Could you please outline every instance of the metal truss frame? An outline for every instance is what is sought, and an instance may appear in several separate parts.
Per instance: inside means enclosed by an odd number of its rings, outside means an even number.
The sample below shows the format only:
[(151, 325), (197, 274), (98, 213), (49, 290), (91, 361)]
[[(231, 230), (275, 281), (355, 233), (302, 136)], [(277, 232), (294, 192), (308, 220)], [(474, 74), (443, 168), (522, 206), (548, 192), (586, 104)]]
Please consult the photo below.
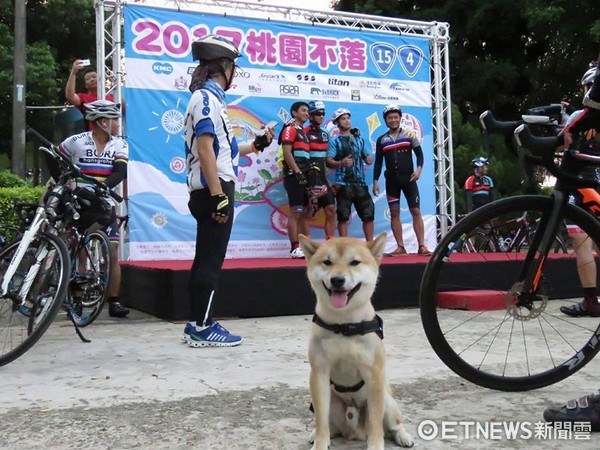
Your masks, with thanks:
[[(455, 222), (454, 181), (449, 62), (449, 25), (444, 22), (427, 22), (334, 11), (320, 11), (291, 7), (272, 5), (257, 1), (249, 2), (229, 0), (129, 0), (130, 3), (178, 10), (199, 11), (206, 13), (258, 18), (294, 23), (312, 23), (320, 26), (359, 29), (366, 32), (372, 31), (427, 38), (430, 46), (430, 60), (434, 157), (436, 188), (436, 203), (438, 234), (443, 236)], [(127, 0), (95, 0), (96, 18), (97, 66), (99, 91), (104, 86), (104, 91), (99, 92), (99, 98), (104, 98), (108, 93), (112, 93), (117, 101), (121, 100), (121, 82), (124, 75), (121, 62), (123, 48), (121, 40), (122, 8)]]

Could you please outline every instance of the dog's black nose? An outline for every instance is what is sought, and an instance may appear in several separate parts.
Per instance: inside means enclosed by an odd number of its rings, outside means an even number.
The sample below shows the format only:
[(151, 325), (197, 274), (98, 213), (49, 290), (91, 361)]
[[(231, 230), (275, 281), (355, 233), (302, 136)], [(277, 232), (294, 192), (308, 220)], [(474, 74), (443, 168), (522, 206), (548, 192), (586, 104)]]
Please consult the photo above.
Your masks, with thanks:
[(332, 287), (337, 289), (342, 288), (345, 282), (345, 278), (342, 276), (332, 276), (330, 280)]

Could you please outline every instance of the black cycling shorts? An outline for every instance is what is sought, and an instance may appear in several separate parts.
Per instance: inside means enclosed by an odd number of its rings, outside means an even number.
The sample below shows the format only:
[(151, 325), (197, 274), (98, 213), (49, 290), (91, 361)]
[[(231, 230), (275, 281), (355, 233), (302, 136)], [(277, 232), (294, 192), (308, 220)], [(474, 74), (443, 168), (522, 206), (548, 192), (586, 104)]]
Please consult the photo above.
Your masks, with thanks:
[(316, 201), (317, 203), (321, 208), (325, 208), (327, 206), (336, 204), (335, 203), (335, 199), (331, 186), (327, 185), (327, 192), (323, 195), (317, 198)]
[(409, 181), (409, 177), (404, 178), (386, 178), (386, 192), (388, 204), (400, 203), (400, 194), (403, 192), (409, 208), (420, 208), (419, 190), (416, 181)]
[(301, 209), (306, 210), (308, 203), (308, 194), (305, 185), (300, 185), (297, 180), (294, 174), (285, 175), (283, 184), (288, 196), (288, 200), (290, 211), (297, 212), (301, 210)]
[(363, 222), (369, 222), (374, 220), (374, 203), (366, 185), (340, 185), (336, 194), (337, 206), (337, 218), (338, 222), (345, 222), (349, 221), (351, 212), (351, 206), (354, 205), (358, 215)]

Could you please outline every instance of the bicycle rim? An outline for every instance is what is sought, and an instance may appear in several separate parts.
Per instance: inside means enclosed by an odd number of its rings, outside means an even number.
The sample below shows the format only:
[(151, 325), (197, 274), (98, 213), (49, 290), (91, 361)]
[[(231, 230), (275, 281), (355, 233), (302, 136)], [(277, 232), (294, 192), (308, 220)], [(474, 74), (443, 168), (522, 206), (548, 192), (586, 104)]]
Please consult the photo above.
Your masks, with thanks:
[[(66, 294), (70, 264), (66, 246), (60, 239), (50, 233), (41, 233), (30, 245), (11, 282), (9, 292), (5, 297), (0, 298), (0, 366), (10, 363), (31, 348), (43, 335), (55, 317)], [(41, 267), (37, 271), (23, 302), (17, 299), (18, 294), (25, 281), (25, 276), (40, 254), (45, 255), (39, 262)], [(0, 254), (0, 278), (4, 274), (20, 242), (12, 242)]]
[[(499, 390), (520, 391), (543, 387), (564, 379), (579, 370), (593, 358), (600, 348), (597, 344), (600, 334), (599, 319), (586, 317), (572, 318), (560, 312), (560, 306), (569, 306), (581, 300), (582, 289), (579, 283), (575, 250), (569, 239), (566, 253), (550, 251), (543, 265), (538, 289), (531, 295), (521, 295), (519, 275), (524, 264), (526, 252), (481, 252), (465, 254), (456, 251), (464, 238), (481, 228), (482, 224), (493, 223), (499, 236), (514, 236), (514, 219), (527, 212), (533, 227), (539, 226), (535, 220), (553, 209), (553, 199), (541, 196), (523, 196), (496, 201), (477, 210), (458, 223), (441, 241), (426, 267), (421, 285), (420, 305), (422, 322), (429, 342), (442, 361), (457, 374), (478, 385)], [(585, 231), (596, 244), (600, 242), (600, 225), (591, 215), (571, 205), (566, 205), (565, 218)], [(504, 222), (512, 223), (503, 229)], [(599, 255), (593, 254), (597, 263)]]
[[(72, 280), (69, 292), (72, 317), (78, 327), (84, 327), (90, 325), (99, 315), (107, 299), (111, 272), (111, 265), (110, 242), (108, 236), (103, 231), (96, 231), (86, 234), (83, 243), (79, 248), (78, 255), (73, 259), (75, 276)], [(75, 300), (73, 293), (78, 293)]]

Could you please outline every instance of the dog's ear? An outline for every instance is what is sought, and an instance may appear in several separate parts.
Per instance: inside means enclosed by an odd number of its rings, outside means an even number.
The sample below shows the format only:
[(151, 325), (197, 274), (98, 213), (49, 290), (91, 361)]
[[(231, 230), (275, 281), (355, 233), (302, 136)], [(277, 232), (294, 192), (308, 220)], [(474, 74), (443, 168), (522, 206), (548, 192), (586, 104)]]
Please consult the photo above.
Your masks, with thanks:
[(376, 239), (372, 241), (367, 243), (367, 245), (372, 255), (378, 260), (382, 258), (385, 249), (387, 237), (387, 232), (381, 232)]
[(300, 234), (299, 239), (300, 246), (306, 258), (306, 259), (310, 259), (316, 252), (319, 246), (319, 244), (311, 240), (304, 235)]

